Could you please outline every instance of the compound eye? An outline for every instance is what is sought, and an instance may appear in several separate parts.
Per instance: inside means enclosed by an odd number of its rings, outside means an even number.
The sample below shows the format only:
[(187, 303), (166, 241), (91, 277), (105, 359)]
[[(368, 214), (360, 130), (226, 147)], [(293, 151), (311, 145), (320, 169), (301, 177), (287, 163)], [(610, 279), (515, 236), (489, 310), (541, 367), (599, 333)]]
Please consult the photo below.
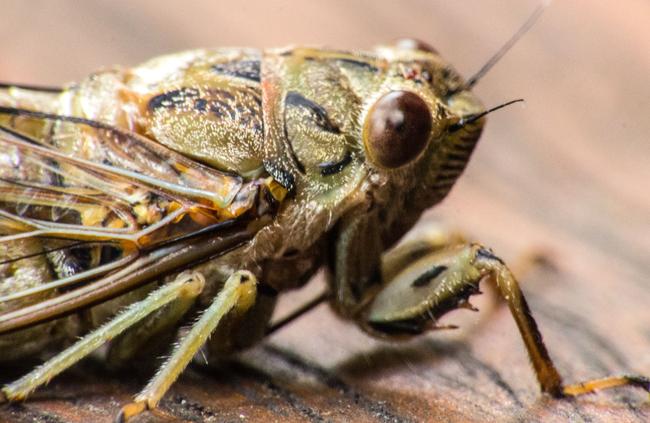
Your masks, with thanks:
[(426, 147), (432, 126), (432, 118), (428, 105), (417, 95), (408, 91), (391, 91), (380, 98), (371, 108), (364, 124), (363, 137), (367, 154), (371, 162), (385, 168), (397, 168), (414, 161)]

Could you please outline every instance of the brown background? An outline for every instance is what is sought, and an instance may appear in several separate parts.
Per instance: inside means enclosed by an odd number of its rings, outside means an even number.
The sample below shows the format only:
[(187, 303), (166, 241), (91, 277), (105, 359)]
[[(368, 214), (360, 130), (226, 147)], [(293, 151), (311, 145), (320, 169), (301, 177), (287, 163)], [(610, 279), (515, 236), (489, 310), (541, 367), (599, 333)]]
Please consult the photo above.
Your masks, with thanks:
[[(554, 1), (535, 28), (475, 88), (487, 106), (523, 96), (527, 103), (493, 114), (467, 172), (443, 204), (426, 214), (428, 219), (440, 219), (490, 246), (511, 263), (531, 250), (545, 250), (557, 268), (531, 271), (522, 282), (553, 357), (568, 382), (624, 371), (650, 374), (650, 193), (650, 81), (650, 4), (645, 0), (612, 2)], [(524, 421), (545, 418), (549, 421), (648, 421), (650, 413), (647, 396), (630, 389), (568, 401), (553, 401), (540, 395), (513, 322), (504, 308), (487, 318), (484, 313), (455, 312), (445, 321), (464, 325), (460, 331), (432, 334), (405, 344), (387, 345), (368, 338), (354, 327), (335, 319), (323, 306), (218, 372), (193, 370), (185, 374), (162, 403), (163, 416), (145, 416), (141, 421), (395, 421)], [(0, 16), (0, 80), (57, 85), (109, 64), (132, 65), (161, 53), (202, 46), (282, 46), (288, 44), (312, 44), (354, 49), (367, 47), (404, 35), (430, 41), (466, 76), (474, 72), (520, 26), (538, 1), (325, 1), (229, 1), (176, 2), (20, 1), (3, 1)], [(146, 376), (113, 375), (92, 360), (62, 376), (24, 405), (0, 408), (0, 420), (52, 422), (110, 421), (118, 408), (146, 382)], [(300, 294), (285, 299), (283, 310), (297, 303)]]

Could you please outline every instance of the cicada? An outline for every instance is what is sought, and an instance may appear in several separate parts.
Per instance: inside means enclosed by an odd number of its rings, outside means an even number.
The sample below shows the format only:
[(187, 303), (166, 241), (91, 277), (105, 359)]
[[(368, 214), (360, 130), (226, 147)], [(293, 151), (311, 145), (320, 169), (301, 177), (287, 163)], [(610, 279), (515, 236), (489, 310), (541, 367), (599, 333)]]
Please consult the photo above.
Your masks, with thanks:
[(573, 396), (624, 384), (650, 389), (648, 379), (635, 376), (613, 377), (565, 386), (551, 359), (518, 284), (507, 266), (489, 248), (450, 237), (421, 237), (392, 248), (426, 210), (443, 200), (465, 168), (489, 113), (471, 90), (474, 80), (467, 81), (432, 48), (422, 43), (404, 41), (363, 53), (301, 47), (270, 50), (238, 49), (196, 50), (157, 58), (134, 68), (104, 70), (59, 91), (6, 84), (0, 92), (0, 357), (4, 362), (58, 348), (62, 350), (27, 375), (2, 387), (3, 400), (18, 401), (104, 344), (108, 344), (107, 360), (120, 364), (135, 358), (142, 351), (171, 351), (152, 380), (119, 414), (121, 421), (154, 407), (200, 349), (216, 358), (250, 346), (265, 337), (278, 294), (303, 286), (318, 269), (326, 268), (329, 289), (319, 300), (327, 301), (338, 315), (378, 338), (409, 338), (440, 327), (439, 320), (448, 311), (467, 306), (483, 279), (493, 282), (515, 318), (542, 391), (555, 396)]

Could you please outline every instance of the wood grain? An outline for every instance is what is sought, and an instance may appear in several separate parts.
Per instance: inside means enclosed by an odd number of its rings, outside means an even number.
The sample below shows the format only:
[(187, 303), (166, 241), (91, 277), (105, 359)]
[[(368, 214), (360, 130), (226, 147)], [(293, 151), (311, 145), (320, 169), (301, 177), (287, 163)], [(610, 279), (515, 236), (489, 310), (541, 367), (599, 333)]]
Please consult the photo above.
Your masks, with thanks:
[[(650, 118), (650, 55), (649, 4), (644, 0), (629, 0), (617, 8), (614, 3), (570, 0), (554, 2), (534, 29), (480, 83), (476, 90), (488, 106), (523, 96), (527, 104), (494, 114), (465, 175), (442, 205), (426, 213), (425, 220), (443, 221), (492, 247), (510, 263), (529, 252), (543, 250), (550, 256), (556, 269), (539, 268), (527, 273), (522, 283), (552, 356), (565, 379), (570, 382), (622, 372), (650, 374), (650, 193)], [(143, 415), (137, 422), (310, 421), (408, 422), (413, 421), (530, 421), (641, 422), (650, 420), (648, 396), (629, 388), (563, 402), (541, 396), (508, 310), (451, 313), (445, 321), (462, 325), (461, 330), (433, 333), (406, 343), (386, 344), (366, 337), (358, 329), (336, 319), (326, 307), (320, 308), (218, 369), (195, 367), (184, 374), (163, 401), (160, 413)], [(439, 1), (333, 1), (310, 5), (300, 1), (194, 2), (191, 6), (154, 1), (130, 2), (26, 2), (4, 1), (0, 24), (0, 79), (52, 85), (79, 78), (98, 67), (115, 63), (130, 65), (161, 53), (200, 46), (322, 44), (346, 48), (364, 48), (405, 34), (429, 41), (468, 76), (519, 27), (538, 2), (530, 1), (443, 2)], [(151, 373), (115, 374), (90, 359), (55, 380), (24, 404), (0, 407), (0, 422), (108, 422)], [(319, 288), (318, 278), (304, 291), (284, 297), (279, 313), (286, 312)], [(3, 369), (2, 380), (9, 380), (25, 370)], [(489, 309), (489, 298), (478, 300), (479, 307)]]

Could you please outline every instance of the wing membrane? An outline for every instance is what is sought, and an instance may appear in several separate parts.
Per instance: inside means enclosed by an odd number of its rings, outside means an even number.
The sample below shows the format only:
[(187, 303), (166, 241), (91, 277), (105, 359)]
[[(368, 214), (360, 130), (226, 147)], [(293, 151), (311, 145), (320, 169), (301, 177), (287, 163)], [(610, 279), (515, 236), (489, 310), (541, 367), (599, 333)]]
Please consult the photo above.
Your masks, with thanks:
[(143, 236), (173, 221), (175, 226), (182, 229), (176, 236), (199, 229), (186, 224), (179, 225), (182, 216), (191, 215), (202, 226), (237, 217), (241, 212), (243, 199), (252, 202), (254, 189), (243, 184), (241, 178), (208, 168), (166, 148), (147, 138), (96, 122), (74, 117), (59, 116), (38, 112), (0, 107), (0, 114), (10, 114), (27, 120), (48, 121), (65, 126), (56, 128), (53, 135), (36, 139), (6, 126), (0, 127), (0, 180), (0, 198), (4, 204), (2, 209), (18, 218), (28, 216), (35, 228), (56, 231), (63, 217), (66, 224), (78, 225), (77, 232), (100, 238), (102, 233), (139, 243)]
[(107, 300), (169, 274), (178, 272), (222, 254), (251, 239), (260, 227), (267, 222), (263, 220), (236, 227), (227, 228), (220, 236), (203, 237), (202, 242), (182, 242), (155, 250), (145, 254), (114, 272), (89, 284), (46, 300), (0, 315), (0, 335), (8, 333), (64, 316), (79, 310)]
[[(259, 180), (245, 182), (238, 176), (230, 175), (202, 165), (143, 136), (91, 120), (0, 106), (0, 314), (0, 330), (15, 330), (65, 314), (77, 307), (87, 306), (105, 300), (165, 273), (171, 273), (236, 244), (251, 237), (249, 216), (259, 220), (255, 206), (265, 185)], [(37, 266), (33, 261), (37, 256), (47, 257), (51, 275), (49, 279), (20, 276), (21, 269)], [(225, 240), (211, 251), (199, 254), (191, 248), (198, 237), (205, 242), (221, 236)], [(162, 252), (175, 257), (164, 271), (155, 271)], [(235, 224), (239, 232), (226, 236), (223, 232)], [(31, 297), (28, 306), (19, 302)], [(64, 294), (61, 289), (76, 288)], [(99, 288), (110, 284), (111, 289)]]

